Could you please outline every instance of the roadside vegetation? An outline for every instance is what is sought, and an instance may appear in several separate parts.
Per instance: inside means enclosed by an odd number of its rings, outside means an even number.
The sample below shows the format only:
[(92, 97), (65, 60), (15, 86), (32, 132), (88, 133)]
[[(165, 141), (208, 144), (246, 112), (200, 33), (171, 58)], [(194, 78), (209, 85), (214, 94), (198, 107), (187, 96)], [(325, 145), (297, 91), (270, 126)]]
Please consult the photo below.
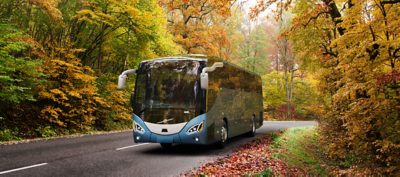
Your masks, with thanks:
[(321, 146), (318, 142), (319, 137), (317, 131), (316, 132), (317, 127), (306, 127), (302, 128), (291, 128), (286, 130), (281, 133), (276, 134), (272, 134), (273, 141), (270, 146), (272, 153), (272, 157), (275, 158), (280, 159), (288, 163), (289, 165), (301, 168), (305, 171), (311, 176), (327, 176), (329, 175), (325, 161), (326, 160), (322, 151)]
[(324, 147), (320, 140), (321, 136), (318, 132), (318, 127), (312, 126), (306, 127), (290, 128), (283, 131), (274, 132), (263, 136), (239, 147), (230, 154), (224, 157), (221, 157), (214, 161), (204, 164), (200, 167), (181, 175), (184, 176), (251, 176), (260, 177), (283, 176), (381, 176), (385, 174), (377, 170), (367, 161), (363, 161), (351, 154), (347, 154), (344, 160), (339, 160), (328, 157), (324, 151)]
[[(375, 176), (389, 175), (385, 171), (381, 171), (376, 168), (377, 164), (372, 164), (362, 157), (358, 157), (353, 154), (346, 154), (343, 159), (329, 157), (324, 148), (323, 141), (320, 141), (322, 137), (318, 132), (318, 127), (302, 127), (300, 128), (291, 128), (277, 134), (272, 134), (273, 140), (270, 146), (271, 148), (273, 158), (281, 159), (289, 165), (300, 168), (305, 171), (306, 171), (309, 176)], [(399, 174), (393, 173), (396, 177)]]
[(288, 129), (281, 134), (272, 134), (274, 140), (270, 147), (272, 152), (272, 157), (283, 160), (292, 166), (298, 167), (306, 171), (308, 175), (313, 176), (330, 176), (334, 175), (329, 169), (327, 164), (328, 160), (323, 153), (321, 144), (319, 144), (319, 136), (317, 131), (317, 127), (303, 127), (299, 128), (292, 128)]

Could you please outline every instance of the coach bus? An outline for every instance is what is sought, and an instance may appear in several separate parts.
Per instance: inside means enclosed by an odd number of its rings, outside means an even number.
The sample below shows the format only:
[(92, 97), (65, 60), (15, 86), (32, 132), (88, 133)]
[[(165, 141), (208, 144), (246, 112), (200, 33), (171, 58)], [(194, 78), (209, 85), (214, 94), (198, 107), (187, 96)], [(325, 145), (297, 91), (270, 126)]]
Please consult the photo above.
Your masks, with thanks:
[(133, 137), (135, 142), (149, 142), (160, 143), (163, 148), (169, 147), (173, 144), (217, 144), (222, 148), (229, 138), (246, 133), (254, 137), (257, 128), (263, 125), (262, 85), (260, 76), (226, 61), (211, 57), (201, 57), (197, 56), (183, 57), (169, 57), (143, 61), (139, 65), (138, 69), (133, 69), (125, 71), (119, 76), (118, 89), (123, 89), (128, 75), (136, 75), (135, 88), (131, 98), (131, 102), (133, 110)]

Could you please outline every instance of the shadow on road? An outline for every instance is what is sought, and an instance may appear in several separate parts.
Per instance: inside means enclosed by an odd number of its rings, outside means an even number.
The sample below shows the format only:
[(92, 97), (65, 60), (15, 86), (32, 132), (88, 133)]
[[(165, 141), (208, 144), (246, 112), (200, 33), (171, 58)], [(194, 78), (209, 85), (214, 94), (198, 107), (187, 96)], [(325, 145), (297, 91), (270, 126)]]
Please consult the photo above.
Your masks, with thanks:
[(245, 135), (242, 135), (229, 139), (227, 143), (223, 149), (221, 149), (217, 147), (213, 144), (209, 145), (196, 145), (178, 144), (174, 145), (170, 148), (168, 149), (164, 149), (160, 146), (155, 146), (151, 148), (147, 148), (142, 150), (141, 152), (148, 155), (180, 155), (184, 156), (193, 155), (199, 156), (202, 155), (227, 153), (233, 150), (237, 147), (257, 137), (259, 137), (263, 135), (264, 134), (259, 133), (255, 137), (251, 137), (251, 138)]

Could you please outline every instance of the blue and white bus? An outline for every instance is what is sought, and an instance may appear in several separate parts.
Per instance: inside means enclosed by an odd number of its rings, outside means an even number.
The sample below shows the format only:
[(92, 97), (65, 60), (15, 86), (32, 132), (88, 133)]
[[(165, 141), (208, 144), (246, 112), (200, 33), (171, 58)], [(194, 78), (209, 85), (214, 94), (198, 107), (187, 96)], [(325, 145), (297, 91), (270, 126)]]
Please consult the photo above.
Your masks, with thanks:
[(125, 88), (126, 77), (130, 74), (136, 74), (134, 91), (131, 98), (133, 113), (133, 137), (135, 142), (150, 142), (159, 143), (165, 148), (175, 143), (182, 144), (210, 144), (215, 143), (223, 147), (228, 138), (247, 133), (254, 136), (256, 129), (263, 125), (262, 87), (261, 78), (256, 74), (248, 71), (228, 62), (211, 57), (188, 56), (190, 57), (171, 57), (142, 61), (138, 68), (125, 71), (119, 76), (118, 89)]

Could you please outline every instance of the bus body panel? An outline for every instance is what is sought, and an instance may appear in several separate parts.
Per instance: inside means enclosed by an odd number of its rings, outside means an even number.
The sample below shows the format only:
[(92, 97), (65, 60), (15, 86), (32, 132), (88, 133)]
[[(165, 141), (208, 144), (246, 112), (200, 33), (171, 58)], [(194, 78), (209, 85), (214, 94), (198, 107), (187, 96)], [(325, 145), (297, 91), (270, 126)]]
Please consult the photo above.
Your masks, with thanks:
[[(218, 135), (213, 137), (217, 140), (219, 140), (218, 132), (220, 127), (224, 124), (224, 118), (227, 122), (228, 128), (228, 137), (233, 137), (251, 131), (252, 127), (253, 116), (254, 116), (257, 128), (261, 127), (263, 122), (262, 108), (262, 97), (261, 78), (257, 75), (244, 70), (234, 65), (224, 61), (224, 66), (210, 73), (209, 74), (209, 88), (207, 92), (207, 118), (214, 120), (215, 124), (214, 135)], [(210, 66), (215, 62), (221, 62), (221, 60), (209, 59), (207, 65)], [(208, 137), (212, 138), (210, 134)]]

